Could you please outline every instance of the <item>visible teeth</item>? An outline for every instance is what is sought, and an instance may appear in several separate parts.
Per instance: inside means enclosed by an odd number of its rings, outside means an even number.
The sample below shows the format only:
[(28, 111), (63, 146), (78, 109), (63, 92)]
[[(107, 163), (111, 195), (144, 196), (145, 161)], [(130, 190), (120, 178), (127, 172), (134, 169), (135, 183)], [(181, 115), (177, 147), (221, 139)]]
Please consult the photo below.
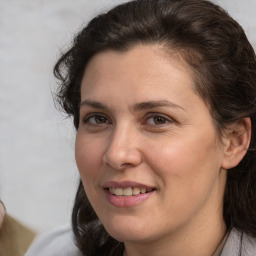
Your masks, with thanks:
[(141, 188), (141, 193), (146, 193), (146, 188)]
[(123, 195), (126, 196), (130, 196), (134, 193), (132, 193), (132, 188), (130, 187), (126, 188), (124, 188), (123, 191)]
[(114, 194), (118, 196), (123, 196), (123, 189), (121, 188), (115, 188)]
[[(146, 188), (140, 188), (136, 187), (132, 188), (133, 187), (121, 188), (116, 188), (110, 187), (109, 190), (110, 193), (115, 195), (118, 196), (128, 196), (137, 195), (141, 193), (146, 193)], [(149, 189), (149, 191), (151, 191), (154, 189)]]
[(132, 194), (135, 195), (136, 195), (140, 194), (141, 190), (138, 188), (133, 188), (132, 190)]

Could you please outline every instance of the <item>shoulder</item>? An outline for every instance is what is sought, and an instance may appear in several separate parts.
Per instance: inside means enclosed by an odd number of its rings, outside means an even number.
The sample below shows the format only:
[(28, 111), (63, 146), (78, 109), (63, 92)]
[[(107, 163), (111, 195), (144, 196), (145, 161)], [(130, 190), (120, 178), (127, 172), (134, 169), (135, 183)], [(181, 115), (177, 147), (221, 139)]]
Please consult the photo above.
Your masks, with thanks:
[(241, 252), (242, 250), (242, 255), (249, 256), (255, 256), (256, 254), (256, 240), (255, 236), (254, 238), (248, 235), (244, 234), (243, 233), (242, 242), (243, 240), (242, 245)]
[(41, 235), (37, 237), (25, 255), (26, 256), (60, 256), (58, 255), (67, 256), (80, 256), (79, 251), (75, 245), (73, 238), (73, 234), (70, 225), (67, 225), (60, 227), (52, 231)]
[(241, 232), (234, 228), (233, 228), (230, 233), (228, 237), (222, 252), (221, 255), (222, 256), (255, 256), (256, 254), (256, 238), (254, 238), (246, 234)]

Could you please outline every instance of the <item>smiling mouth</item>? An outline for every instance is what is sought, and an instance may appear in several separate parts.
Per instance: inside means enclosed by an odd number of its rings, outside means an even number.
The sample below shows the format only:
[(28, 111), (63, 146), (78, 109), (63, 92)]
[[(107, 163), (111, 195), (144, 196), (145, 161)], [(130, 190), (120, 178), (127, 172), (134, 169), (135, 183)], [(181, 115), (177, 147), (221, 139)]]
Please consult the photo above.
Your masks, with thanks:
[(124, 197), (125, 196), (134, 196), (142, 194), (145, 194), (151, 192), (156, 189), (150, 188), (145, 188), (133, 187), (119, 188), (109, 187), (108, 190), (110, 193), (116, 196)]

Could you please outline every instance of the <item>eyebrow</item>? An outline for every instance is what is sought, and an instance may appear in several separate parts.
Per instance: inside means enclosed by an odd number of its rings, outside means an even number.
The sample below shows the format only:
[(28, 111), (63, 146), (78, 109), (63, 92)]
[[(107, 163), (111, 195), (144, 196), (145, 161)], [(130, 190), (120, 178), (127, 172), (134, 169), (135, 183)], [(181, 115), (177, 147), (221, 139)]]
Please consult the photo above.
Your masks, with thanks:
[(160, 100), (158, 101), (149, 101), (138, 103), (134, 105), (134, 110), (137, 111), (145, 110), (154, 108), (159, 107), (165, 107), (178, 108), (184, 111), (186, 110), (182, 107), (176, 104), (166, 100)]
[(87, 106), (88, 106), (98, 109), (109, 109), (108, 106), (96, 101), (86, 100), (85, 100), (80, 103), (80, 107)]
[[(139, 111), (146, 110), (158, 107), (166, 107), (177, 108), (182, 110), (184, 111), (186, 110), (182, 107), (176, 104), (166, 100), (161, 100), (157, 101), (147, 101), (135, 104), (133, 107), (134, 111)], [(99, 102), (90, 100), (86, 99), (88, 100), (85, 100), (80, 103), (80, 107), (87, 106), (89, 106), (98, 109), (104, 109), (108, 110), (109, 108), (108, 106)]]

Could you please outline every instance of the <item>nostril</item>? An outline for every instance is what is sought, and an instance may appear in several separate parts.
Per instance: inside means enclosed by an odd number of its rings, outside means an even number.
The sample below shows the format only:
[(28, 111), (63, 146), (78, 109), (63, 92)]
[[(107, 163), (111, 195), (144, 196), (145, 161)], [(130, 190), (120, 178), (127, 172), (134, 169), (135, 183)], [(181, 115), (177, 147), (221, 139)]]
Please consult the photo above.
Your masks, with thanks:
[(127, 150), (129, 149), (123, 150), (122, 151), (121, 148), (119, 152), (111, 150), (107, 151), (103, 157), (103, 161), (106, 165), (111, 167), (114, 169), (118, 170), (122, 170), (127, 168), (131, 168), (140, 164), (142, 160), (142, 158), (139, 152), (135, 149)]

